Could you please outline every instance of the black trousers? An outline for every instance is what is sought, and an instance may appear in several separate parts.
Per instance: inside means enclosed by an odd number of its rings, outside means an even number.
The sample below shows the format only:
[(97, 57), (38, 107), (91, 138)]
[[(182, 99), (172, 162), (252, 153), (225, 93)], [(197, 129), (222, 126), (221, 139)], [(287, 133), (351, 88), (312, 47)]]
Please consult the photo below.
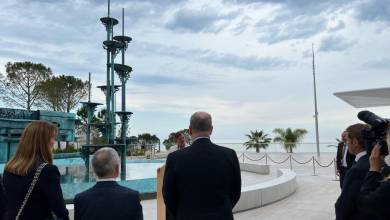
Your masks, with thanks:
[(339, 173), (340, 171), (340, 188), (344, 187), (343, 186), (344, 176), (345, 178), (346, 173), (348, 170), (348, 168), (346, 167), (341, 166)]
[(169, 210), (170, 209), (166, 208), (166, 220), (175, 220), (174, 216), (172, 214)]

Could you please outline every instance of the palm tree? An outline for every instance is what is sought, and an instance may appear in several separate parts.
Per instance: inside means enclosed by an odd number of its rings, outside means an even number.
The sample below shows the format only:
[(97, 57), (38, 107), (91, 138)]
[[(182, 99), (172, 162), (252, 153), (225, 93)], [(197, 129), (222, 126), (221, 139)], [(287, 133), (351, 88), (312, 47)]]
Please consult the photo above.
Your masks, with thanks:
[(281, 143), (286, 150), (287, 152), (292, 153), (293, 148), (296, 148), (297, 144), (302, 140), (304, 136), (307, 132), (307, 130), (303, 129), (296, 129), (292, 130), (291, 128), (284, 129), (280, 128), (276, 128), (273, 132), (274, 133), (277, 135), (274, 139), (273, 141), (277, 143)]
[(250, 131), (250, 134), (246, 134), (246, 138), (247, 136), (249, 140), (243, 144), (246, 146), (246, 150), (251, 149), (249, 148), (254, 148), (256, 149), (256, 153), (259, 153), (260, 149), (261, 148), (266, 149), (271, 141), (272, 139), (267, 137), (268, 135), (269, 134), (265, 134), (261, 129), (260, 131), (256, 130), (253, 132), (254, 131)]

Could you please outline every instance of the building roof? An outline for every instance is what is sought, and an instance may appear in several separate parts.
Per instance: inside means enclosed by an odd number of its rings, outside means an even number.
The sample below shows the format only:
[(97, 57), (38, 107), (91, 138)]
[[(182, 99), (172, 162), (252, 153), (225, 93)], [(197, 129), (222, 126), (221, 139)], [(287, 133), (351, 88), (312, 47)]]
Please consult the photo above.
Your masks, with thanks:
[(334, 95), (351, 105), (356, 108), (376, 107), (381, 106), (390, 106), (390, 87), (386, 88), (380, 88), (374, 89), (360, 90), (352, 91), (338, 92), (334, 93)]

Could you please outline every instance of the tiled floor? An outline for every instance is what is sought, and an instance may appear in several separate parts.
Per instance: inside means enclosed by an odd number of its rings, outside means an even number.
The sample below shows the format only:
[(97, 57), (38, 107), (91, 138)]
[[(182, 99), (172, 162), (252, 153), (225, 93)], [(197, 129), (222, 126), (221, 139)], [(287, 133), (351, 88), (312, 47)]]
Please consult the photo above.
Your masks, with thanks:
[(235, 214), (235, 219), (238, 220), (285, 220), (328, 220), (335, 219), (334, 210), (334, 203), (340, 191), (339, 188), (338, 182), (332, 180), (327, 177), (317, 176), (306, 176), (298, 176), (298, 189), (294, 194), (287, 198), (280, 201), (261, 208)]

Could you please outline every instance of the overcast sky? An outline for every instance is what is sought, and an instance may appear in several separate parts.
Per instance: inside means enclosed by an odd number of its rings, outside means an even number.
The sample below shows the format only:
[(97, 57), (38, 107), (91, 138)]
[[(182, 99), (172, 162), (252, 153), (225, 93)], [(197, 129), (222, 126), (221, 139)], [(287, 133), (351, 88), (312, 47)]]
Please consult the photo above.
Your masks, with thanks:
[[(125, 34), (133, 38), (127, 51), (126, 63), (133, 67), (132, 77), (127, 84), (127, 110), (135, 112), (129, 126), (133, 135), (145, 132), (156, 134), (163, 139), (171, 132), (187, 127), (191, 113), (200, 110), (211, 112), (214, 120), (214, 140), (221, 142), (234, 142), (245, 139), (244, 134), (255, 129), (262, 129), (269, 133), (275, 128), (306, 128), (309, 132), (306, 137), (306, 143), (315, 140), (314, 124), (313, 85), (311, 47), (313, 42), (316, 56), (320, 141), (333, 141), (345, 127), (358, 121), (356, 114), (360, 109), (355, 109), (334, 96), (334, 92), (383, 87), (389, 87), (390, 53), (390, 5), (388, 0), (214, 0), (197, 0), (193, 1), (177, 0), (112, 0), (111, 15), (121, 20), (121, 7), (125, 8)], [(2, 0), (0, 6), (0, 71), (4, 73), (4, 65), (9, 61), (28, 61), (39, 62), (51, 67), (54, 73), (74, 75), (87, 80), (89, 70), (92, 74), (93, 87), (105, 84), (105, 52), (101, 44), (106, 37), (104, 26), (99, 22), (99, 18), (107, 15), (107, 0)], [(104, 103), (104, 94), (97, 89), (93, 89), (92, 101)], [(390, 107), (370, 108), (381, 116), (390, 117)], [(115, 34), (121, 33), (119, 24), (114, 30)]]

